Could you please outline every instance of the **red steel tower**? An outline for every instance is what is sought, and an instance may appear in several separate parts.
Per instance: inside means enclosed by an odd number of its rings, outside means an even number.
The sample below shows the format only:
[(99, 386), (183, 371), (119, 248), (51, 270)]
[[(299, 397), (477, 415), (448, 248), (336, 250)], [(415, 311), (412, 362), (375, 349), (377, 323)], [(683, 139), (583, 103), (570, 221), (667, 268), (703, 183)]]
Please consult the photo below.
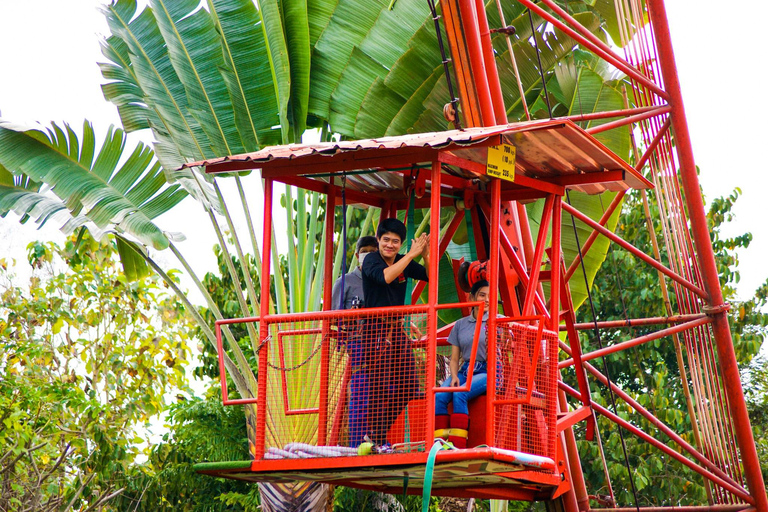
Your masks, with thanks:
[[(587, 439), (599, 444), (594, 417), (601, 415), (703, 478), (709, 503), (670, 507), (678, 512), (768, 510), (768, 502), (740, 380), (738, 368), (694, 162), (663, 0), (615, 0), (622, 40), (621, 48), (605, 43), (555, 0), (516, 0), (551, 27), (623, 74), (631, 89), (626, 108), (509, 124), (485, 4), (479, 0), (449, 0), (439, 3), (459, 101), (445, 107), (449, 117), (457, 118), (457, 130), (368, 140), (283, 146), (199, 163), (210, 173), (260, 169), (265, 186), (262, 276), (271, 274), (272, 186), (277, 182), (327, 194), (327, 205), (359, 204), (382, 209), (382, 216), (409, 215), (416, 209), (430, 209), (431, 258), (452, 263), (429, 267), (429, 285), (415, 286), (411, 306), (335, 311), (330, 302), (335, 209), (327, 208), (324, 311), (283, 315), (269, 314), (269, 288), (262, 288), (260, 317), (218, 321), (217, 334), (233, 323), (253, 322), (259, 327), (258, 390), (250, 397), (228, 398), (223, 343), (219, 347), (225, 404), (256, 403), (252, 462), (200, 465), (201, 472), (254, 481), (312, 480), (396, 493), (420, 493), (430, 485), (434, 494), (530, 500), (558, 500), (568, 512), (591, 509), (573, 429), (583, 422)], [(453, 325), (440, 315), (475, 307), (455, 285), (456, 302), (439, 303), (441, 273), (457, 273), (458, 261), (446, 255), (451, 239), (464, 223), (468, 227), (472, 259), (485, 260), (491, 289), (488, 326), (488, 368), (499, 368), (496, 379), (489, 378), (487, 394), (470, 405), (469, 449), (433, 451), (434, 399), (441, 370), (440, 348)], [(405, 330), (421, 393), (400, 398), (407, 405), (387, 431), (394, 450), (371, 455), (348, 446), (351, 382), (356, 370), (343, 346), (358, 326), (375, 323)], [(602, 237), (658, 272), (667, 315), (650, 318), (628, 318), (576, 323), (572, 291), (583, 260)], [(692, 432), (675, 432), (590, 361), (658, 340), (674, 344)], [(649, 254), (613, 233), (607, 226), (630, 188), (654, 197), (662, 241)], [(643, 148), (628, 162), (600, 143), (599, 134), (629, 127)], [(606, 210), (595, 217), (569, 201), (569, 191), (590, 194), (616, 192)], [(621, 341), (590, 351), (584, 349), (580, 331), (621, 331)], [(591, 233), (578, 243), (578, 257), (567, 260), (562, 243), (565, 227), (574, 222)], [(605, 386), (631, 415), (592, 401), (590, 388)], [(627, 327), (658, 327), (641, 337), (628, 334)], [(506, 151), (515, 155), (508, 168), (494, 160)], [(393, 401), (401, 390), (394, 384), (385, 391)], [(639, 418), (656, 428), (648, 433), (637, 426)], [(449, 210), (452, 217), (441, 225), (441, 213)], [(310, 428), (294, 420), (311, 417)], [(627, 510), (657, 511), (636, 505)], [(538, 200), (538, 209), (525, 207)]]

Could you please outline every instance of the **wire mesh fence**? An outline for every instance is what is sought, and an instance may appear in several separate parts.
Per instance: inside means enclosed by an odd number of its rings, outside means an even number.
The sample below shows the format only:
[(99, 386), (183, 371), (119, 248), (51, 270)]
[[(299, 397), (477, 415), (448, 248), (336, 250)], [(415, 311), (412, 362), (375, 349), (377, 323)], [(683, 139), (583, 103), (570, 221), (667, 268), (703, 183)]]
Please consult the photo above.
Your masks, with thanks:
[(551, 458), (555, 457), (556, 428), (557, 356), (558, 352), (557, 333), (541, 329), (541, 325), (537, 326), (508, 319), (499, 319), (497, 344), (499, 360), (498, 366), (500, 375), (497, 379), (494, 424), (495, 439), (494, 444), (498, 447)]
[[(263, 421), (263, 440), (264, 451), (253, 455), (266, 459), (290, 459), (363, 455), (382, 453), (410, 453), (426, 451), (433, 442), (430, 418), (435, 393), (449, 374), (449, 359), (442, 348), (453, 325), (446, 326), (429, 335), (429, 306), (335, 311), (268, 316), (262, 325), (257, 319), (241, 319), (267, 327), (258, 347), (259, 366), (255, 369), (264, 396), (248, 400), (257, 404), (256, 422)], [(494, 446), (550, 457), (554, 456), (556, 409), (557, 336), (537, 326), (499, 317), (496, 344), (497, 363), (493, 427)], [(469, 438), (486, 440), (485, 405), (473, 409), (470, 428), (484, 431)], [(473, 335), (473, 345), (479, 342), (481, 330), (478, 326)], [(439, 308), (466, 308), (467, 304), (451, 304)]]

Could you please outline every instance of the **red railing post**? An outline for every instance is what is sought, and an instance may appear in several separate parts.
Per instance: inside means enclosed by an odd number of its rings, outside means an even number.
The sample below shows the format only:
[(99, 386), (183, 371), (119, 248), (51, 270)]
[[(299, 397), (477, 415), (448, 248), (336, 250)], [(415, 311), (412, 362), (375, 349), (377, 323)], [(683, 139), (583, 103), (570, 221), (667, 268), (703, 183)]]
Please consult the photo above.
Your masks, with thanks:
[(258, 381), (256, 421), (256, 438), (254, 442), (254, 456), (256, 460), (263, 458), (265, 450), (267, 399), (268, 388), (267, 384), (268, 378), (269, 344), (267, 340), (269, 333), (267, 318), (269, 313), (270, 297), (270, 274), (271, 252), (273, 182), (272, 178), (265, 178), (264, 183), (263, 238), (262, 247), (262, 261), (260, 279), (260, 308), (259, 337), (258, 372), (257, 377)]
[(496, 418), (495, 409), (497, 368), (497, 356), (496, 352), (497, 336), (497, 326), (499, 287), (500, 225), (501, 203), (501, 183), (499, 179), (491, 179), (491, 191), (489, 261), (489, 306), (486, 337), (487, 357), (487, 379), (486, 442), (489, 446), (496, 446), (495, 435), (495, 428)]
[[(323, 310), (331, 310), (339, 305), (332, 305), (333, 267), (333, 241), (335, 214), (336, 192), (333, 178), (331, 178), (326, 201), (325, 229), (324, 268)], [(330, 344), (330, 324), (333, 320), (323, 320), (321, 344), (320, 377), (318, 424), (318, 445), (323, 445), (327, 443), (328, 420), (329, 370)], [(341, 256), (346, 259), (346, 253)], [(346, 218), (341, 220), (346, 223)], [(342, 289), (342, 296), (345, 294)]]
[(431, 193), (430, 244), (429, 250), (430, 258), (428, 272), (429, 281), (428, 286), (428, 298), (427, 337), (428, 341), (427, 350), (426, 395), (426, 408), (427, 422), (426, 429), (428, 445), (432, 442), (431, 436), (435, 429), (434, 425), (435, 419), (435, 406), (434, 389), (436, 377), (436, 349), (437, 315), (439, 268), (440, 256), (439, 246), (440, 240), (440, 213), (441, 165), (440, 161), (433, 161), (431, 171)]
[(658, 57), (666, 89), (670, 96), (670, 104), (672, 108), (672, 122), (675, 138), (675, 146), (680, 166), (680, 175), (691, 225), (692, 236), (695, 244), (705, 289), (709, 295), (710, 306), (719, 311), (712, 314), (714, 335), (729, 411), (733, 419), (734, 428), (741, 455), (748, 487), (755, 500), (755, 507), (758, 512), (768, 512), (768, 500), (745, 401), (726, 311), (720, 307), (724, 303), (712, 246), (685, 115), (685, 111), (677, 73), (666, 12), (662, 0), (648, 0), (648, 9), (658, 49)]

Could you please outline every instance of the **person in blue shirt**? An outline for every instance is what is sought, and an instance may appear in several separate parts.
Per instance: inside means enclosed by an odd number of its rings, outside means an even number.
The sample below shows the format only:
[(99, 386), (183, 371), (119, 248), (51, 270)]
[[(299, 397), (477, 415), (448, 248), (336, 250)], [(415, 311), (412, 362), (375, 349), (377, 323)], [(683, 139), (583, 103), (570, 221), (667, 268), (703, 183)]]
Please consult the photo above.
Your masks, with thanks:
[[(391, 426), (408, 403), (419, 396), (419, 382), (409, 337), (404, 330), (405, 322), (404, 314), (387, 316), (381, 314), (366, 319), (362, 336), (365, 341), (366, 366), (369, 382), (368, 405), (368, 424), (371, 442), (379, 446), (387, 446), (387, 435)], [(378, 251), (367, 256), (362, 267), (363, 286), (366, 308), (404, 306), (408, 278), (428, 281), (427, 269), (413, 260), (419, 256), (423, 258), (425, 265), (429, 266), (429, 235), (423, 234), (412, 242), (410, 250), (404, 255), (398, 254), (406, 237), (406, 226), (395, 217), (382, 220), (377, 230)]]
[[(435, 438), (446, 437), (457, 448), (466, 448), (468, 435), (469, 421), (468, 404), (470, 400), (486, 393), (487, 387), (487, 351), (486, 346), (489, 291), (489, 283), (481, 279), (472, 286), (469, 298), (471, 302), (479, 301), (484, 303), (484, 313), (482, 319), (477, 319), (478, 307), (473, 308), (471, 314), (458, 320), (454, 325), (447, 340), (452, 347), (450, 366), (450, 376), (442, 383), (442, 387), (458, 387), (466, 384), (477, 321), (482, 322), (478, 343), (471, 387), (468, 392), (444, 392), (435, 394)], [(453, 402), (453, 411), (449, 418), (447, 405)]]

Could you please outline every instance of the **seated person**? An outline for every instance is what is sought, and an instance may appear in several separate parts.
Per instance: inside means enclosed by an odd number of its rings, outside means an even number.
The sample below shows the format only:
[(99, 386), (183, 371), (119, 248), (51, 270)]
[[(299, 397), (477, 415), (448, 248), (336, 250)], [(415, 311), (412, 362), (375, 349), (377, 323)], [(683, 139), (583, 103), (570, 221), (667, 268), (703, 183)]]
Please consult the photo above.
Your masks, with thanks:
[[(366, 320), (362, 330), (365, 347), (365, 361), (369, 387), (367, 419), (371, 442), (382, 447), (387, 444), (387, 435), (391, 426), (408, 403), (419, 395), (419, 382), (410, 340), (404, 330), (404, 315), (398, 316), (374, 316)], [(429, 266), (429, 236), (425, 234), (414, 240), (408, 253), (404, 255), (398, 254), (406, 236), (406, 226), (395, 217), (382, 220), (377, 230), (378, 252), (370, 253), (362, 264), (363, 287), (366, 308), (404, 306), (408, 278), (428, 281), (427, 269), (413, 260), (420, 255)]]
[[(489, 298), (489, 283), (483, 279), (473, 284), (468, 301), (481, 301), (485, 303), (471, 386), (468, 392), (444, 392), (435, 394), (435, 438), (446, 438), (457, 448), (466, 448), (469, 428), (468, 402), (473, 399), (486, 393), (487, 385), (486, 341)], [(442, 383), (442, 387), (458, 387), (466, 384), (474, 338), (478, 308), (474, 307), (469, 315), (460, 319), (454, 324), (447, 341), (452, 347), (450, 366), (450, 376)], [(449, 419), (448, 404), (453, 401), (453, 411)], [(459, 368), (459, 359), (463, 359), (463, 364)]]
[[(366, 418), (367, 412), (368, 384), (367, 377), (363, 369), (364, 361), (363, 346), (356, 320), (351, 324), (343, 321), (340, 325), (340, 341), (346, 344), (349, 361), (352, 371), (350, 382), (348, 411), (349, 423), (349, 432), (348, 445), (355, 447), (361, 444), (368, 431)], [(355, 255), (358, 259), (359, 265), (356, 269), (344, 275), (342, 292), (342, 277), (338, 279), (333, 287), (331, 307), (335, 309), (356, 309), (364, 306), (364, 297), (361, 268), (367, 255), (377, 251), (378, 243), (376, 238), (372, 236), (364, 236), (357, 241)]]

